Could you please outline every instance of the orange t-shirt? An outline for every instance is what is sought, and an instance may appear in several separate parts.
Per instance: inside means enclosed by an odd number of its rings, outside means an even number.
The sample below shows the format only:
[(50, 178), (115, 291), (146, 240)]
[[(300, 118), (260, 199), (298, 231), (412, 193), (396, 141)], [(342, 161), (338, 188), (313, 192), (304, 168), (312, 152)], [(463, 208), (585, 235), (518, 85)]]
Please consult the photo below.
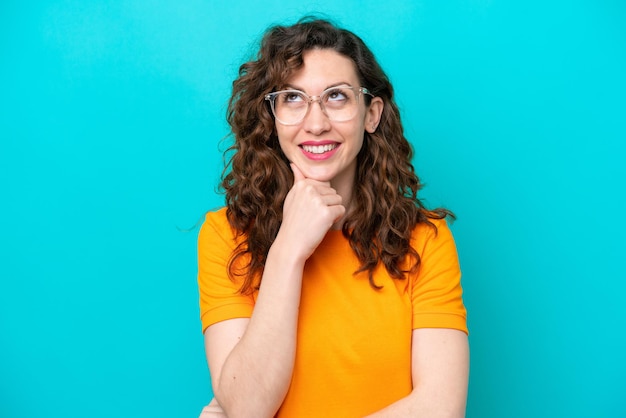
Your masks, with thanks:
[[(374, 276), (376, 284), (384, 287), (377, 291), (368, 284), (367, 273), (353, 274), (359, 267), (358, 260), (340, 231), (331, 230), (305, 264), (299, 315), (295, 365), (290, 387), (277, 417), (356, 417), (375, 412), (409, 394), (412, 390), (411, 367), (411, 331), (418, 328), (452, 328), (467, 332), (465, 308), (462, 301), (461, 276), (455, 245), (446, 221), (434, 221), (438, 232), (426, 225), (418, 225), (413, 232), (412, 245), (422, 258), (418, 272), (404, 280), (391, 279), (384, 267), (377, 268)], [(238, 294), (239, 285), (228, 278), (227, 264), (233, 250), (238, 242), (226, 218), (225, 209), (207, 214), (198, 240), (200, 307), (203, 331), (212, 324), (232, 318), (251, 317), (257, 293), (249, 296)]]

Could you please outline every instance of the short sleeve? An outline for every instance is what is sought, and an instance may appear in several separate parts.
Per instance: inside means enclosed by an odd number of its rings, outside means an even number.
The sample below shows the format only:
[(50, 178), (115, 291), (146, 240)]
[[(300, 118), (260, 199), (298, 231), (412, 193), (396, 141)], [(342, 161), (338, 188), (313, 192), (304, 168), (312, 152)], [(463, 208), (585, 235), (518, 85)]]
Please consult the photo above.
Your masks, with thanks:
[(413, 329), (424, 328), (447, 328), (456, 329), (468, 333), (465, 307), (462, 299), (461, 272), (456, 248), (452, 234), (445, 220), (434, 220), (435, 228), (423, 224), (416, 228), (416, 237), (413, 245), (420, 255), (421, 259), (420, 266), (412, 284), (411, 292), (413, 311)]
[(237, 244), (236, 238), (226, 218), (225, 208), (214, 212), (209, 212), (206, 216), (198, 237), (198, 276), (200, 315), (203, 333), (211, 325), (227, 319), (251, 317), (254, 305), (253, 295), (242, 295), (239, 291), (239, 285), (231, 280), (228, 275), (228, 263), (233, 251)]

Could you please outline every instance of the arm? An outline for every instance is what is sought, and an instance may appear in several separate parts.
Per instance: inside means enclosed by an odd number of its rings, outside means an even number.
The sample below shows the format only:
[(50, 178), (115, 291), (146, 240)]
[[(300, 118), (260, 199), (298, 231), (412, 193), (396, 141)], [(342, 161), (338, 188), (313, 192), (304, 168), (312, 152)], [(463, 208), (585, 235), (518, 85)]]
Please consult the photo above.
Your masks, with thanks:
[(215, 397), (208, 405), (204, 407), (200, 414), (199, 418), (227, 418), (226, 414), (217, 402)]
[(268, 254), (254, 310), (250, 319), (242, 318), (222, 321), (208, 327), (205, 333), (205, 346), (216, 401), (229, 417), (273, 416), (280, 406), (288, 389), (293, 368), (302, 275), (305, 262), (319, 244), (335, 220), (344, 215), (345, 209), (341, 204), (341, 197), (326, 183), (305, 179), (294, 166), (295, 183), (285, 201), (281, 228)]
[(291, 376), (295, 352), (295, 339), (301, 275), (301, 269), (296, 265), (288, 269), (283, 264), (282, 269), (278, 257), (268, 257), (256, 304), (251, 318), (238, 318), (219, 322), (207, 328), (205, 332), (205, 346), (215, 397), (219, 404), (230, 417), (245, 416), (272, 416), (281, 404), (286, 392)]
[(467, 335), (462, 331), (451, 329), (414, 329), (412, 339), (412, 368), (413, 390), (408, 396), (369, 416), (373, 418), (393, 417), (456, 418), (461, 418), (465, 416), (469, 370), (469, 349)]

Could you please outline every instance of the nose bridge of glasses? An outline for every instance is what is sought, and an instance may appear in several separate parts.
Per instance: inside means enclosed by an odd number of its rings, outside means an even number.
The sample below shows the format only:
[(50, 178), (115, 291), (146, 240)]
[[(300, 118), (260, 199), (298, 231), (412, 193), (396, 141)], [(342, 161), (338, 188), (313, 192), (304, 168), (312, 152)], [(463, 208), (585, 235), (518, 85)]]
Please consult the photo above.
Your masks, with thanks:
[(323, 95), (308, 96), (308, 101), (309, 105), (313, 103), (314, 102), (318, 102), (323, 109), (323, 101), (322, 97), (325, 95), (321, 94)]
[(305, 114), (305, 116), (309, 114), (311, 110), (311, 106), (314, 102), (318, 102), (319, 105), (321, 110), (324, 114), (324, 115), (328, 116), (326, 109), (323, 102), (323, 98), (324, 94), (320, 94), (322, 95), (308, 96), (307, 104), (307, 108)]

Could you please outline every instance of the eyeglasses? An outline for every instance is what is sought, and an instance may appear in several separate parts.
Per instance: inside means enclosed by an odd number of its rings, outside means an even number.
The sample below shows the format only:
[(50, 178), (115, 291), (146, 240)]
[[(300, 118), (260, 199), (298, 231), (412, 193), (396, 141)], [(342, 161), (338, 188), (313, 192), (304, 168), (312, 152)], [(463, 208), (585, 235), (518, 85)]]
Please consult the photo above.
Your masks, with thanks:
[(347, 121), (355, 117), (358, 112), (359, 97), (363, 94), (367, 94), (373, 97), (369, 90), (363, 87), (341, 86), (329, 88), (325, 90), (318, 96), (310, 96), (299, 90), (292, 89), (279, 91), (267, 94), (264, 99), (269, 101), (271, 106), (272, 111), (277, 121), (284, 125), (295, 125), (301, 122), (309, 111), (311, 103), (317, 101), (320, 105), (322, 111), (331, 121), (340, 122)]

